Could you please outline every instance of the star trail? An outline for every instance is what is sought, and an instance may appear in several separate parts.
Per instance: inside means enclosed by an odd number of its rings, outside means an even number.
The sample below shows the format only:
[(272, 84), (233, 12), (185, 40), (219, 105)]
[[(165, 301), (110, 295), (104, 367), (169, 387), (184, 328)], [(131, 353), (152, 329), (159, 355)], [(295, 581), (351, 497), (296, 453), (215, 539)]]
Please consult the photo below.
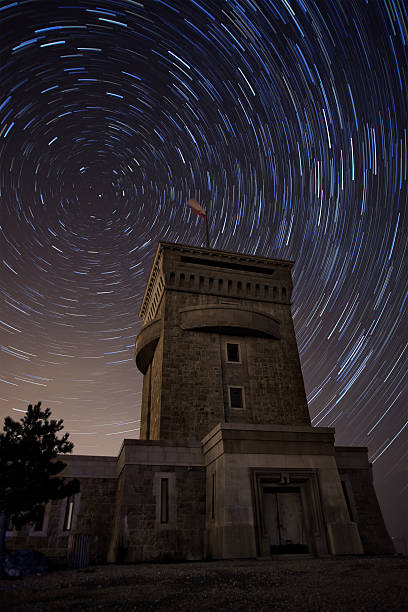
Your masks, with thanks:
[(315, 426), (335, 426), (337, 444), (367, 446), (391, 529), (408, 496), (407, 320), (408, 12), (403, 0), (337, 0), (332, 2), (300, 0), (167, 0), (106, 0), (75, 2), (26, 0), (0, 3), (1, 43), (0, 143), (1, 161), (1, 381), (0, 416), (20, 417), (26, 406), (39, 400), (64, 422), (79, 454), (116, 454), (123, 437), (138, 437), (142, 379), (133, 362), (134, 339), (140, 327), (138, 309), (158, 239), (196, 245), (204, 244), (204, 225), (185, 205), (190, 196), (196, 198), (209, 213), (211, 242), (215, 248), (296, 260), (293, 313), (312, 421)]

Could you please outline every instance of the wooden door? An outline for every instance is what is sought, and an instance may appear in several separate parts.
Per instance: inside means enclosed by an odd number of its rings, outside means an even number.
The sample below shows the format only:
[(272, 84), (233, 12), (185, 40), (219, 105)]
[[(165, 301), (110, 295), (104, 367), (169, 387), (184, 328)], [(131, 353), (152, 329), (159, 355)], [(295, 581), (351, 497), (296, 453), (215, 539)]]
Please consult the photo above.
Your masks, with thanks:
[(308, 548), (305, 533), (303, 511), (300, 490), (295, 487), (264, 487), (263, 492), (263, 514), (265, 531), (269, 542), (270, 552), (274, 554), (289, 553), (301, 553), (308, 552)]

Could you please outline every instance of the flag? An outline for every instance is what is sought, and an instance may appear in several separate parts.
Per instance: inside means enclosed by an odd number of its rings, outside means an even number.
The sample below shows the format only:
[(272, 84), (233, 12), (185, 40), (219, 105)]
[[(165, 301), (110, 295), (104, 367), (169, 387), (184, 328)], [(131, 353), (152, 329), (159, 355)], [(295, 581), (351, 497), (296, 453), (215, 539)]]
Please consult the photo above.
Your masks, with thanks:
[(206, 219), (206, 212), (194, 198), (192, 198), (188, 200), (187, 205), (191, 208), (192, 212), (204, 219)]

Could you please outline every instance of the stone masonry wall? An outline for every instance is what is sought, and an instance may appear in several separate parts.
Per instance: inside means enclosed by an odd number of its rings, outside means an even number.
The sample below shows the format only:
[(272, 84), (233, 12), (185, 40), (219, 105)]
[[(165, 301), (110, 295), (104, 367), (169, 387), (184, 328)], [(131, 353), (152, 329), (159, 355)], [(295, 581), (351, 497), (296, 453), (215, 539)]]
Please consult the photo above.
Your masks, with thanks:
[[(281, 336), (279, 340), (246, 336), (235, 336), (225, 337), (217, 333), (183, 330), (180, 326), (180, 309), (189, 306), (223, 303), (221, 297), (168, 290), (165, 294), (165, 319), (163, 345), (163, 366), (161, 392), (161, 438), (178, 440), (199, 439), (218, 423), (223, 421), (274, 424), (311, 424), (305, 394), (296, 341), (289, 306), (266, 303), (256, 303), (256, 309), (263, 310), (280, 321)], [(229, 409), (228, 394), (228, 385), (244, 386), (245, 408), (238, 410)], [(240, 343), (242, 358), (241, 364), (225, 363), (225, 345), (227, 341)], [(254, 308), (253, 302), (235, 300), (239, 307)]]
[(114, 499), (116, 486), (116, 480), (111, 478), (80, 478), (80, 494), (75, 496), (74, 517), (71, 531), (63, 531), (63, 524), (67, 500), (54, 500), (47, 504), (44, 525), (44, 531), (37, 534), (33, 533), (31, 525), (27, 525), (19, 532), (15, 531), (7, 536), (7, 549), (12, 550), (19, 550), (25, 548), (38, 550), (47, 556), (50, 560), (62, 564), (66, 562), (70, 534), (84, 534), (91, 535), (89, 554), (90, 563), (102, 563), (106, 561), (107, 551), (112, 527)]
[(225, 420), (221, 368), (219, 335), (214, 333), (201, 333), (197, 331), (183, 331), (179, 326), (179, 309), (185, 306), (211, 302), (207, 296), (195, 295), (190, 296), (183, 293), (166, 292), (165, 326), (163, 359), (164, 363), (162, 383), (162, 438), (181, 441), (194, 439), (198, 440), (219, 422)]
[[(205, 475), (204, 468), (198, 467), (159, 465), (126, 465), (122, 475), (124, 479), (122, 505), (124, 535), (121, 540), (124, 544), (123, 560), (129, 562), (159, 560), (195, 560), (203, 558), (203, 534), (205, 523)], [(168, 512), (168, 523), (162, 523), (160, 519), (160, 478), (167, 478), (169, 485)]]

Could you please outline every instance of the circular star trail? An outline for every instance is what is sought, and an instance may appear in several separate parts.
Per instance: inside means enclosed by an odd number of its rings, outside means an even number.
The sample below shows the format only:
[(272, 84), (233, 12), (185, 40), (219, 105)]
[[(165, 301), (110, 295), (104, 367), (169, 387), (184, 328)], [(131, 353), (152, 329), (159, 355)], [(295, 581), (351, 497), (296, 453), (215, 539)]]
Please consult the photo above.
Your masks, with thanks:
[(212, 247), (296, 260), (293, 313), (313, 425), (336, 427), (337, 443), (367, 446), (384, 491), (391, 480), (397, 506), (407, 495), (408, 424), (407, 401), (407, 165), (408, 16), (405, 4), (397, 0), (313, 2), (305, 0), (154, 1), (112, 0), (65, 3), (30, 0), (6, 2), (0, 4), (2, 64), (0, 113), (2, 270), (1, 347), (1, 414), (19, 416), (28, 404), (40, 400), (64, 421), (78, 453), (115, 454), (123, 437), (138, 437), (142, 380), (133, 362), (134, 339), (139, 329), (138, 308), (158, 239), (202, 245), (205, 228), (185, 205), (192, 196), (209, 212)]

